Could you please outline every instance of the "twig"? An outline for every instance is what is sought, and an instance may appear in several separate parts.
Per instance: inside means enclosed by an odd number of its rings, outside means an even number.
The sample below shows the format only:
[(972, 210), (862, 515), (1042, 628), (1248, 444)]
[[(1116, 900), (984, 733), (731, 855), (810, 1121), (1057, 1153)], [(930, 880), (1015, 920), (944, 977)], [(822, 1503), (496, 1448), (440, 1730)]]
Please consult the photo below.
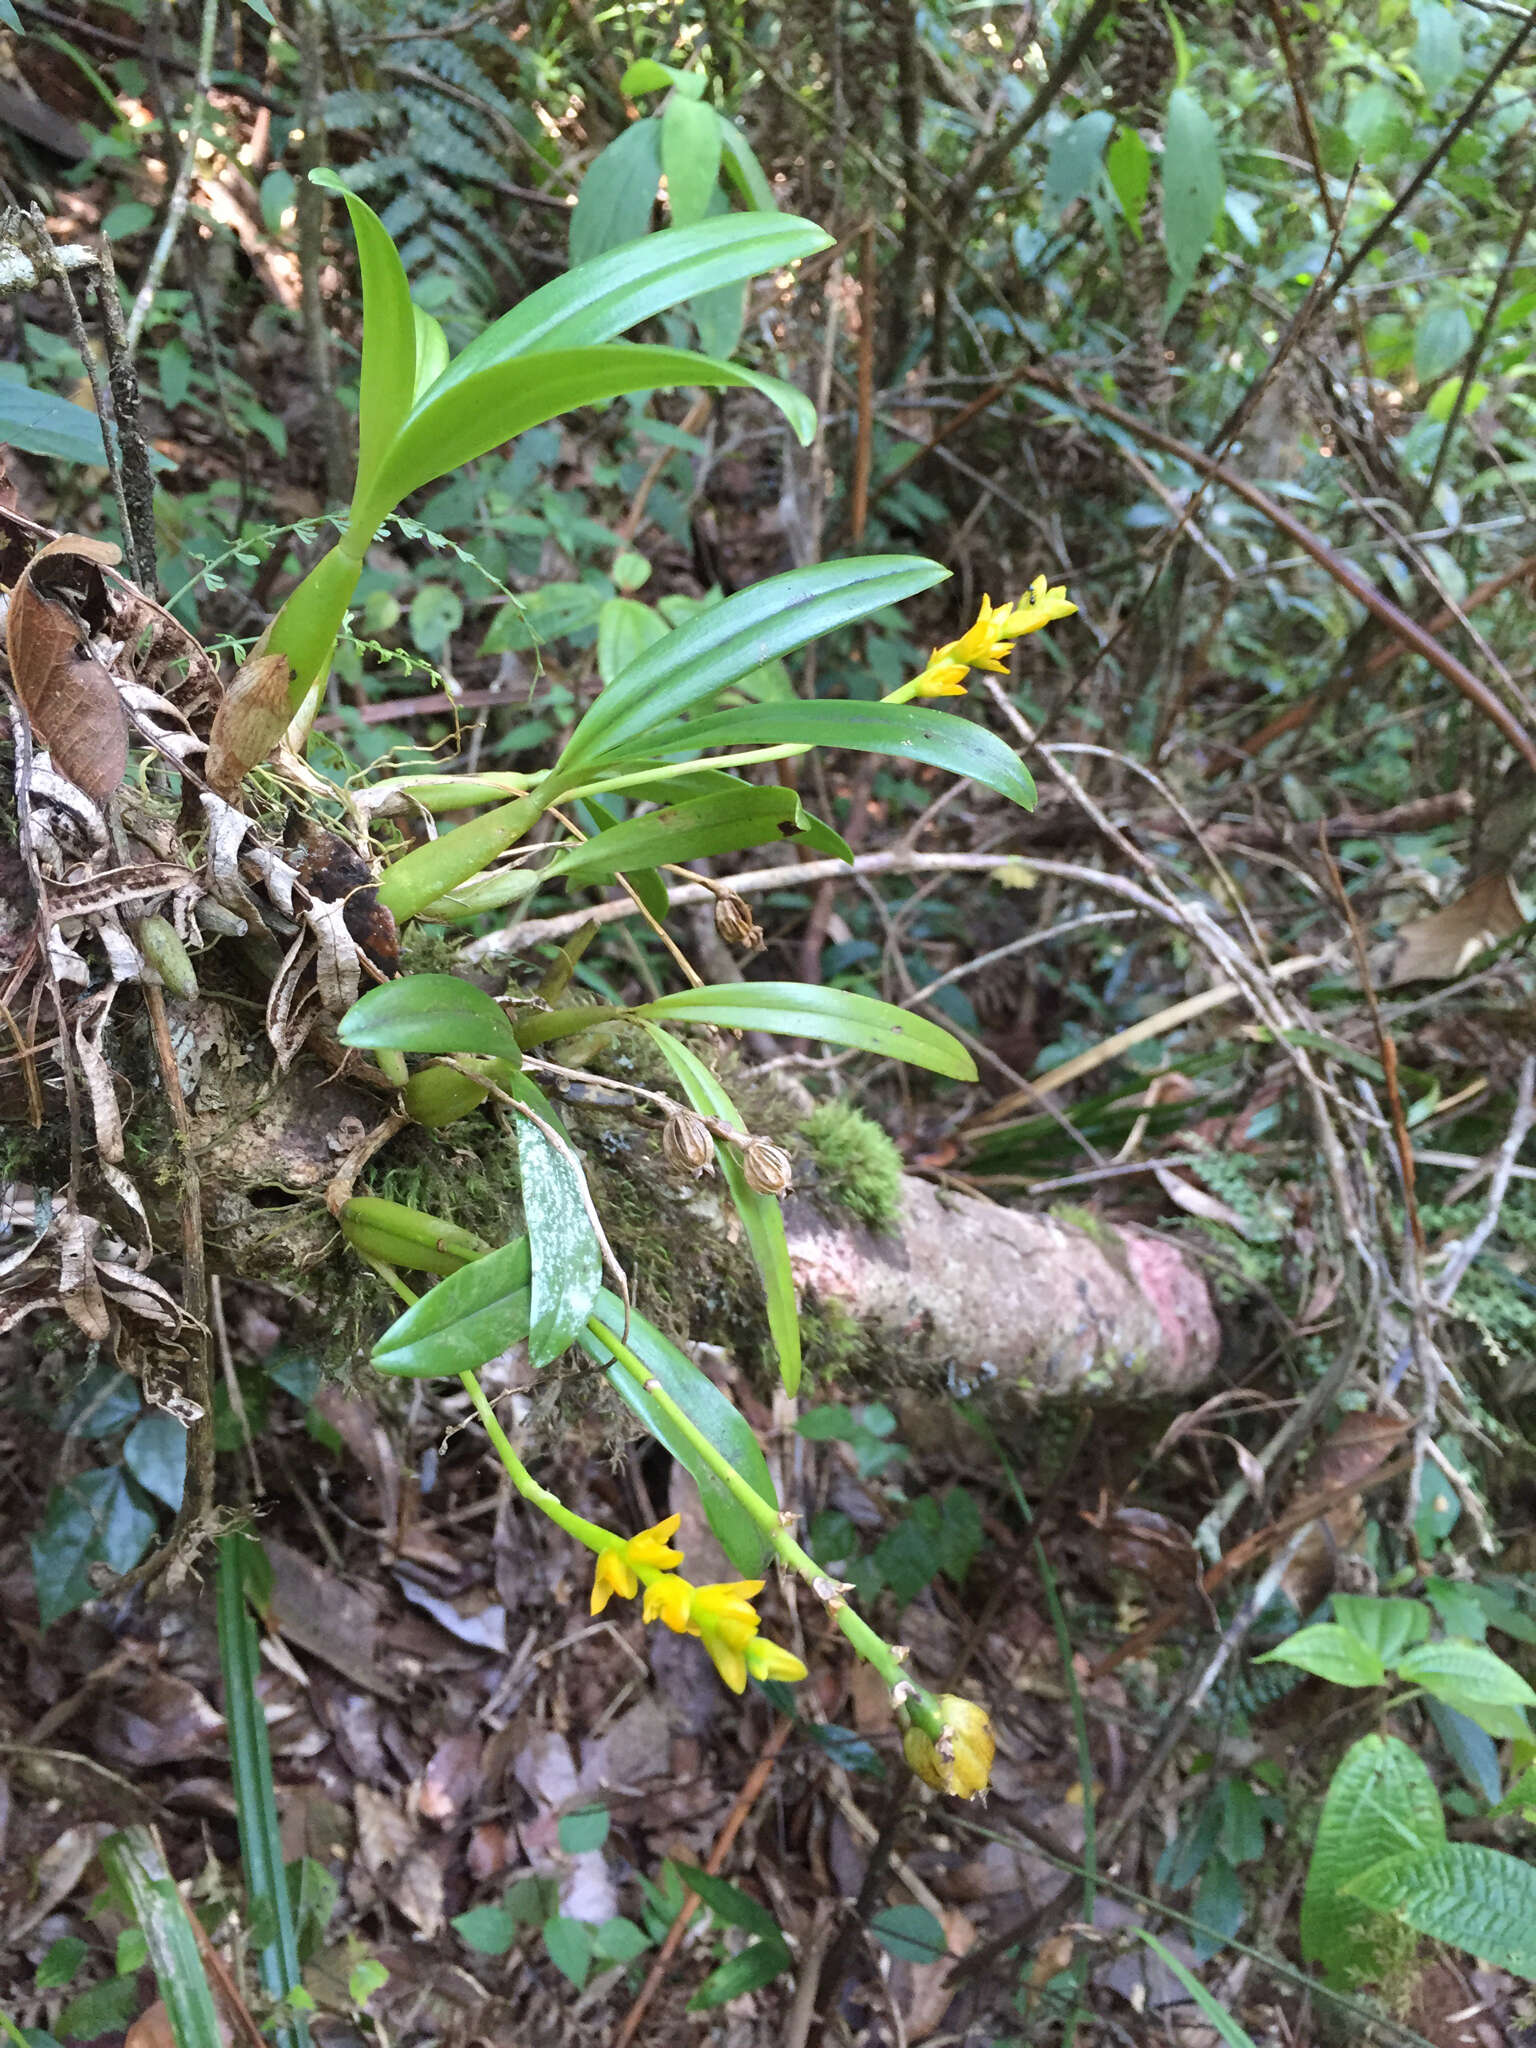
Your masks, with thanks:
[(126, 329), (129, 353), (134, 353), (187, 212), (199, 140), (207, 108), (218, 16), (218, 0), (203, 0), (197, 65), (182, 152), (161, 230), (130, 311)]
[(110, 243), (104, 239), (99, 274), (95, 281), (95, 300), (104, 336), (122, 476), (122, 494), (127, 550), (133, 577), (147, 595), (153, 591), (157, 578), (154, 490), (149, 451), (140, 420), (140, 387), (122, 311)]
[[(776, 1722), (715, 1843), (704, 1867), (706, 1876), (718, 1874), (743, 1824), (763, 1791), (773, 1765), (794, 1724), (782, 1715)], [(672, 1924), (641, 1989), (614, 2037), (610, 2048), (628, 2048), (664, 1978), (668, 1966), (679, 1947), (689, 1921), (700, 1900), (690, 1889), (685, 1894)]]
[(1431, 1291), (1432, 1304), (1440, 1310), (1448, 1309), (1468, 1270), (1486, 1246), (1495, 1229), (1512, 1179), (1516, 1175), (1518, 1155), (1536, 1119), (1536, 1057), (1526, 1056), (1519, 1075), (1516, 1109), (1504, 1140), (1497, 1153), (1484, 1215), (1468, 1236), (1453, 1247), (1439, 1282)]

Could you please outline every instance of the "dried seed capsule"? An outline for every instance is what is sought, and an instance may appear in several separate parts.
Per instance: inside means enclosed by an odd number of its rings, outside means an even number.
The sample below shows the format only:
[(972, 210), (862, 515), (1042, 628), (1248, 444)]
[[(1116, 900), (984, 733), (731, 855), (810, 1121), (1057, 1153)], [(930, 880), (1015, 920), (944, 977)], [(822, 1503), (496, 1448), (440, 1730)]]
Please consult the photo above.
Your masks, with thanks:
[(717, 933), (727, 944), (751, 951), (757, 950), (764, 943), (764, 936), (745, 900), (733, 891), (715, 896), (714, 921)]
[(792, 1183), (792, 1160), (786, 1150), (759, 1136), (750, 1137), (742, 1150), (741, 1163), (745, 1180), (752, 1190), (763, 1195), (781, 1196), (789, 1193)]
[(433, 1066), (420, 1069), (411, 1075), (403, 1091), (402, 1102), (408, 1116), (428, 1129), (440, 1128), (468, 1114), (485, 1100), (488, 1090), (454, 1068)]
[(158, 979), (171, 994), (182, 999), (191, 999), (198, 994), (197, 978), (190, 958), (171, 924), (164, 917), (150, 916), (140, 920), (135, 936), (146, 963)]
[(662, 1130), (661, 1147), (664, 1159), (674, 1171), (696, 1177), (713, 1171), (714, 1148), (710, 1132), (703, 1119), (690, 1109), (676, 1108), (667, 1117)]

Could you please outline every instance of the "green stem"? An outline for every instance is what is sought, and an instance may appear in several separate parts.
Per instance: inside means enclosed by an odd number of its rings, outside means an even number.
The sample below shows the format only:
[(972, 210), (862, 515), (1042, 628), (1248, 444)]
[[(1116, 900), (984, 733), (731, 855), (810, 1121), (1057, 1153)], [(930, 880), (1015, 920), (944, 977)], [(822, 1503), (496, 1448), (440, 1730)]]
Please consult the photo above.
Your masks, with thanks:
[(701, 769), (722, 770), (796, 757), (812, 751), (809, 744), (788, 743), (742, 752), (629, 772), (562, 791), (559, 801), (570, 802), (590, 796), (698, 773)]
[(635, 1380), (749, 1515), (778, 1560), (801, 1577), (815, 1591), (854, 1650), (879, 1673), (889, 1690), (902, 1686), (906, 1715), (936, 1742), (945, 1726), (935, 1698), (912, 1682), (892, 1648), (837, 1594), (829, 1596), (823, 1591), (829, 1576), (786, 1530), (772, 1506), (737, 1472), (616, 1333), (594, 1315), (588, 1325), (629, 1377)]
[(532, 1478), (510, 1442), (474, 1374), (466, 1371), (459, 1376), (502, 1463), (520, 1494), (583, 1546), (599, 1554), (606, 1550), (622, 1547), (626, 1539), (575, 1514), (552, 1493)]

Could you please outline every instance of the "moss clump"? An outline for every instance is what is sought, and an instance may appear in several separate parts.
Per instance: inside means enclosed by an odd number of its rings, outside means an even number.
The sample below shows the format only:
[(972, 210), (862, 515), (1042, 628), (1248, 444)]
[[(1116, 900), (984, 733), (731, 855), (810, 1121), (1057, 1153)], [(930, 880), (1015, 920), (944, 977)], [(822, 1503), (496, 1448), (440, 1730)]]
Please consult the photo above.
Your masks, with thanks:
[(900, 1219), (903, 1175), (902, 1160), (894, 1143), (880, 1127), (848, 1103), (833, 1100), (820, 1105), (799, 1125), (799, 1132), (811, 1154), (817, 1172), (816, 1193), (819, 1203), (843, 1210), (876, 1231), (891, 1232)]

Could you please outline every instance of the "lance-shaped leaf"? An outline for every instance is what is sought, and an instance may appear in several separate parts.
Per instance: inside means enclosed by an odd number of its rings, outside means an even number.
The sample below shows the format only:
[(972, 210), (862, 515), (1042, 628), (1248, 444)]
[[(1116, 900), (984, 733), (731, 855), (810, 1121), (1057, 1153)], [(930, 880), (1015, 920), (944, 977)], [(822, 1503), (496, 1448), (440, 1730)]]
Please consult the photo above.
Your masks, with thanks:
[(627, 1339), (623, 1339), (624, 1306), (604, 1289), (581, 1347), (607, 1370), (609, 1381), (650, 1432), (695, 1479), (709, 1523), (735, 1567), (745, 1575), (755, 1575), (767, 1550), (756, 1523), (705, 1462), (698, 1449), (630, 1372), (617, 1362), (615, 1348), (621, 1342), (712, 1446), (765, 1502), (777, 1509), (776, 1497), (764, 1454), (745, 1418), (705, 1374), (668, 1339), (638, 1314), (631, 1314)]
[(1037, 799), (1034, 781), (1014, 751), (984, 727), (925, 706), (837, 700), (756, 704), (714, 713), (648, 735), (648, 746), (658, 752), (798, 743), (885, 754), (918, 761), (976, 781), (1030, 810)]
[(339, 195), (345, 202), (357, 244), (363, 295), (363, 341), (359, 396), (359, 447), (356, 497), (367, 492), (387, 450), (411, 409), (417, 385), (417, 324), (406, 275), (393, 243), (374, 210), (346, 187), (333, 170), (322, 168), (310, 172), (310, 182)]
[[(782, 1381), (788, 1393), (796, 1393), (801, 1378), (802, 1354), (796, 1299), (781, 1206), (776, 1197), (755, 1191), (748, 1184), (735, 1151), (727, 1144), (716, 1142), (715, 1155), (763, 1281), (770, 1334), (776, 1350)], [(680, 1082), (692, 1108), (701, 1114), (719, 1117), (741, 1128), (741, 1119), (725, 1088), (690, 1048), (657, 1025), (646, 1028)]]
[(540, 879), (562, 876), (585, 884), (638, 870), (739, 850), (781, 838), (809, 838), (842, 858), (853, 858), (844, 841), (804, 811), (795, 792), (779, 787), (754, 787), (737, 783), (731, 790), (680, 803), (615, 824), (579, 844), (562, 849)]
[(349, 525), (349, 545), (356, 549), (409, 493), (527, 430), (575, 409), (643, 390), (678, 387), (753, 387), (782, 410), (802, 443), (809, 443), (815, 428), (815, 410), (805, 395), (781, 380), (688, 351), (614, 341), (594, 346), (515, 356), (464, 372), (461, 357), (433, 386), (402, 425), (363, 492), (358, 493)]
[(627, 752), (653, 753), (651, 734), (775, 658), (934, 585), (950, 574), (941, 565), (920, 556), (859, 557), (789, 572), (735, 594), (692, 619), (647, 650), (602, 692), (577, 727), (550, 780), (560, 787), (570, 789), (598, 764), (609, 764)]
[(678, 991), (629, 1011), (637, 1019), (705, 1023), (725, 1028), (761, 1030), (846, 1045), (960, 1080), (975, 1081), (976, 1069), (970, 1054), (951, 1034), (934, 1024), (881, 1001), (842, 989), (789, 982), (745, 982)]
[[(517, 1118), (521, 1191), (532, 1264), (529, 1342), (530, 1362), (536, 1369), (561, 1355), (578, 1337), (597, 1296), (602, 1274), (601, 1252), (583, 1194), (580, 1165), (526, 1117)], [(554, 1109), (536, 1085), (520, 1074), (513, 1093), (555, 1130), (560, 1128)]]
[(201, 1962), (193, 1921), (155, 1840), (147, 1827), (135, 1825), (108, 1837), (98, 1851), (103, 1866), (144, 1937), (176, 2048), (221, 2048), (221, 2035), (213, 1997)]
[(519, 1066), (521, 1051), (508, 1017), (484, 990), (456, 975), (434, 973), (405, 976), (368, 990), (349, 1008), (338, 1026), (338, 1037), (345, 1046), (435, 1055), (478, 1054), (504, 1058)]

